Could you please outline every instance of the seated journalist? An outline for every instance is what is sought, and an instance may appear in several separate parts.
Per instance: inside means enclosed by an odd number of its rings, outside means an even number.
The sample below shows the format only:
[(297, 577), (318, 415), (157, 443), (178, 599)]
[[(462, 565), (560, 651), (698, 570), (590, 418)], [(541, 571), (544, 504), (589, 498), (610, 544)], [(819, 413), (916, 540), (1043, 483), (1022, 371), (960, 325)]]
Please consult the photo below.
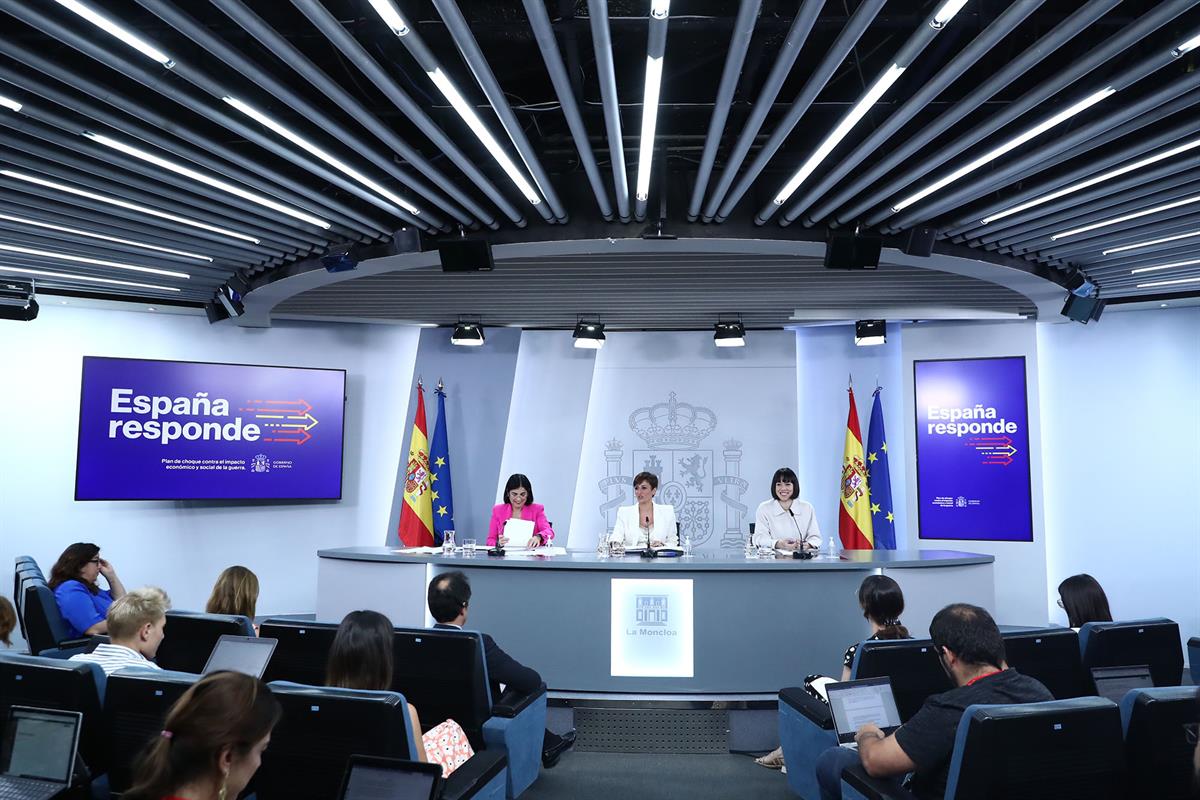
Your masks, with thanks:
[[(471, 596), (471, 589), (466, 575), (458, 570), (435, 577), (428, 586), (428, 607), (436, 623), (433, 627), (437, 629), (463, 629), (466, 624)], [(493, 682), (492, 691), (493, 697), (499, 699), (503, 693), (529, 694), (538, 690), (542, 683), (540, 675), (534, 670), (521, 664), (500, 648), (489, 634), (482, 633), (487, 671)], [(548, 730), (544, 733), (542, 757), (544, 767), (548, 769), (556, 765), (562, 754), (572, 746), (577, 735), (573, 729), (560, 736)]]
[(157, 670), (161, 668), (153, 661), (165, 636), (166, 612), (170, 606), (169, 598), (162, 589), (155, 587), (143, 587), (129, 592), (114, 601), (107, 611), (106, 620), (110, 642), (98, 644), (92, 652), (73, 655), (70, 660), (97, 663), (107, 676), (121, 668), (138, 666)]
[[(54, 593), (59, 610), (69, 629), (70, 639), (108, 633), (105, 615), (112, 602), (124, 595), (126, 591), (111, 564), (100, 557), (100, 547), (91, 543), (75, 543), (66, 548), (52, 567), (48, 586)], [(101, 590), (96, 580), (101, 574), (110, 588)]]
[(658, 504), (652, 501), (658, 489), (658, 477), (650, 472), (640, 472), (633, 480), (634, 493), (637, 500), (636, 505), (618, 507), (615, 525), (609, 541), (624, 541), (627, 549), (668, 546), (677, 547), (679, 539), (674, 508), (671, 504)]
[(941, 664), (957, 688), (929, 697), (918, 712), (891, 735), (885, 735), (875, 724), (863, 725), (857, 732), (858, 751), (835, 746), (822, 753), (815, 766), (822, 800), (841, 799), (841, 775), (844, 769), (861, 764), (870, 777), (894, 779), (897, 784), (907, 773), (914, 773), (908, 787), (921, 800), (942, 800), (947, 787), (949, 768), (959, 722), (966, 707), (976, 704), (1010, 704), (1054, 700), (1050, 692), (1038, 681), (1006, 666), (1004, 643), (991, 615), (981, 607), (960, 603), (947, 606), (935, 615), (929, 630)]
[(773, 548), (781, 550), (818, 550), (822, 541), (813, 506), (807, 502), (799, 499), (799, 488), (798, 479), (794, 471), (786, 466), (775, 471), (771, 481), (771, 498), (758, 505), (755, 518), (755, 530), (751, 541), (757, 548)]
[(505, 526), (510, 519), (524, 520), (533, 522), (533, 533), (525, 545), (529, 548), (549, 545), (554, 537), (554, 533), (547, 519), (542, 505), (534, 503), (533, 491), (528, 476), (518, 473), (510, 476), (506, 484), (500, 503), (494, 506), (491, 517), (487, 542), (488, 547), (507, 546), (509, 538), (505, 533)]

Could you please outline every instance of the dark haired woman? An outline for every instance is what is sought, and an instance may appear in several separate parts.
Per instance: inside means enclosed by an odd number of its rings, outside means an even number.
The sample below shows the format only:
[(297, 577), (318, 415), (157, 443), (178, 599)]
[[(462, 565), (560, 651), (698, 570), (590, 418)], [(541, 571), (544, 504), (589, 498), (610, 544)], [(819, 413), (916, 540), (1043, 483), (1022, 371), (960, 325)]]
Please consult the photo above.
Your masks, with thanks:
[[(66, 548), (52, 567), (48, 587), (53, 590), (60, 613), (68, 625), (71, 638), (107, 633), (106, 614), (109, 606), (127, 592), (112, 565), (100, 557), (100, 547), (91, 543), (74, 543)], [(109, 590), (101, 589), (96, 580), (102, 574), (109, 585)]]
[[(858, 603), (871, 628), (871, 634), (866, 640), (888, 640), (912, 638), (899, 618), (905, 606), (902, 591), (894, 579), (883, 575), (870, 575), (863, 580), (858, 591)], [(804, 685), (806, 690), (824, 700), (823, 685), (836, 682), (827, 676), (811, 675), (805, 678)], [(772, 769), (781, 769), (784, 765), (782, 749), (778, 748), (769, 754), (756, 759), (756, 763)], [(859, 643), (849, 645), (843, 656), (842, 682), (850, 680), (853, 661)]]
[(797, 476), (791, 468), (783, 467), (774, 472), (771, 482), (771, 499), (765, 501), (758, 506), (755, 519), (755, 529), (752, 541), (755, 547), (795, 551), (803, 549), (816, 550), (820, 548), (821, 538), (813, 506), (809, 503), (799, 499), (799, 485)]
[(1113, 620), (1106, 594), (1096, 579), (1087, 573), (1067, 577), (1058, 587), (1059, 599), (1057, 604), (1067, 612), (1070, 627), (1078, 631), (1081, 626), (1089, 622)]
[(492, 512), (487, 543), (489, 547), (506, 546), (509, 537), (504, 534), (505, 524), (511, 519), (533, 521), (533, 533), (525, 546), (532, 548), (550, 544), (554, 537), (554, 532), (546, 518), (543, 506), (535, 503), (531, 484), (527, 476), (518, 473), (510, 476), (505, 486), (500, 503), (495, 506)]
[[(325, 685), (344, 688), (381, 691), (392, 691), (393, 663), (393, 625), (387, 617), (375, 611), (361, 610), (348, 613), (340, 624), (329, 653)], [(417, 749), (418, 761), (438, 763), (442, 768), (444, 778), (475, 754), (463, 730), (454, 720), (446, 720), (422, 734), (417, 710), (409, 703), (406, 708), (415, 739), (422, 743)]]
[(148, 745), (136, 766), (133, 786), (122, 796), (127, 800), (232, 800), (240, 794), (257, 770), (273, 729), (281, 715), (281, 707), (265, 683), (251, 676), (223, 670), (203, 677), (189, 688), (169, 710), (161, 734)]
[(618, 508), (615, 526), (609, 541), (624, 541), (627, 548), (631, 549), (647, 547), (678, 546), (678, 533), (673, 505), (655, 503), (654, 499), (659, 483), (657, 475), (650, 472), (641, 472), (632, 480), (637, 504)]

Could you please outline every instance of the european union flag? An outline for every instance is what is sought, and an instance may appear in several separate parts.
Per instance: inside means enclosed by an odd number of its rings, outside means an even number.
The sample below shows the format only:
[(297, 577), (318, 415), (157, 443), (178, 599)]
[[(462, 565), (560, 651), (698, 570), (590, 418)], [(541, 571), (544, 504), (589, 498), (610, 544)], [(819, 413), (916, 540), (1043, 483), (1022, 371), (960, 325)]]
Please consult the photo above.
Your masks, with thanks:
[(896, 541), (888, 453), (880, 393), (882, 388), (876, 388), (870, 422), (866, 459), (867, 463), (868, 483), (874, 533), (874, 549), (896, 550)]
[(434, 538), (437, 545), (442, 543), (444, 530), (454, 530), (452, 488), (447, 435), (444, 389), (440, 381), (436, 391), (438, 398), (438, 416), (430, 448), (431, 491), (433, 514)]

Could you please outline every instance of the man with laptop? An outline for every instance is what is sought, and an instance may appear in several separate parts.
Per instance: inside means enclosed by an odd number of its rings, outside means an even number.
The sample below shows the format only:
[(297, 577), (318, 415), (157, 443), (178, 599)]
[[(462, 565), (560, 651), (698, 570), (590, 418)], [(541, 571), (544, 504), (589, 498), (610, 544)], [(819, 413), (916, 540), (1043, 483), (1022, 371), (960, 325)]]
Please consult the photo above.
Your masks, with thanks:
[(964, 710), (974, 704), (1008, 704), (1054, 700), (1050, 692), (1038, 681), (1007, 667), (1003, 640), (991, 615), (981, 607), (958, 603), (943, 608), (933, 619), (929, 632), (942, 666), (955, 684), (954, 689), (929, 697), (913, 717), (900, 726), (887, 678), (830, 685), (828, 691), (840, 743), (818, 757), (816, 772), (823, 800), (841, 799), (841, 775), (844, 769), (860, 764), (871, 777), (894, 779), (898, 785), (909, 772), (913, 774), (908, 787), (921, 800), (944, 798), (957, 729)]
[(124, 667), (137, 666), (160, 669), (153, 660), (165, 636), (166, 612), (170, 606), (169, 598), (162, 589), (155, 587), (143, 587), (126, 593), (109, 607), (106, 617), (110, 642), (99, 644), (92, 652), (73, 655), (70, 660), (98, 663), (107, 676)]

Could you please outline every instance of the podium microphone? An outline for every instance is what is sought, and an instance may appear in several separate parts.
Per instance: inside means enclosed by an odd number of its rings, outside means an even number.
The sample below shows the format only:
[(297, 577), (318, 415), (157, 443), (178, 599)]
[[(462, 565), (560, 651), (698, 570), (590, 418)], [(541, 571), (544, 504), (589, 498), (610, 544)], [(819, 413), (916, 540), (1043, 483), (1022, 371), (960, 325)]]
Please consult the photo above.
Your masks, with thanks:
[(646, 545), (642, 555), (647, 558), (654, 558), (656, 554), (651, 545), (651, 531), (649, 515), (643, 516), (642, 525), (643, 528), (646, 532)]

